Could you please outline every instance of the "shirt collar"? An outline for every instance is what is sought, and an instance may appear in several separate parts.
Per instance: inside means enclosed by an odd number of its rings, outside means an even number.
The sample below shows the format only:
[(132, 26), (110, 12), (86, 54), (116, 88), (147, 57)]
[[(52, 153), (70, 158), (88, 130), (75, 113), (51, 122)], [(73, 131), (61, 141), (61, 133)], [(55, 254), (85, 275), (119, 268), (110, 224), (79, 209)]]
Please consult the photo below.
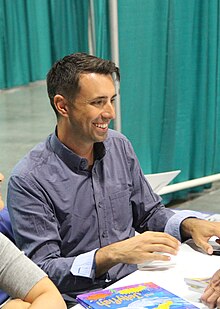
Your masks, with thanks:
[[(62, 143), (58, 138), (56, 134), (56, 132), (54, 132), (50, 137), (49, 142), (52, 149), (59, 157), (71, 170), (75, 172), (84, 171), (88, 171), (88, 164), (87, 159), (81, 157), (76, 154)], [(95, 160), (100, 160), (104, 157), (105, 153), (106, 152), (104, 143), (100, 142), (94, 144), (94, 154)]]

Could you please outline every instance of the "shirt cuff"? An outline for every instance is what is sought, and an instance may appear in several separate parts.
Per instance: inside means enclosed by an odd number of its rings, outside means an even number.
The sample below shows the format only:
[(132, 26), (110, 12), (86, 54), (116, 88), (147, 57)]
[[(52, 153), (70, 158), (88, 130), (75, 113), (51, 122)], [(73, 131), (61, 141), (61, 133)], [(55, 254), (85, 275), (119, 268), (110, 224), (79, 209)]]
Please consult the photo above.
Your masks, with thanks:
[(203, 214), (199, 212), (187, 210), (180, 210), (182, 211), (177, 211), (168, 221), (165, 227), (164, 233), (165, 232), (173, 236), (179, 240), (180, 241), (181, 241), (180, 226), (183, 220), (184, 220), (187, 218), (193, 217), (195, 218), (204, 219), (204, 214)]
[(76, 257), (71, 267), (70, 272), (75, 276), (80, 276), (89, 278), (94, 279), (95, 277), (95, 254), (98, 249), (98, 248), (91, 251), (80, 255)]

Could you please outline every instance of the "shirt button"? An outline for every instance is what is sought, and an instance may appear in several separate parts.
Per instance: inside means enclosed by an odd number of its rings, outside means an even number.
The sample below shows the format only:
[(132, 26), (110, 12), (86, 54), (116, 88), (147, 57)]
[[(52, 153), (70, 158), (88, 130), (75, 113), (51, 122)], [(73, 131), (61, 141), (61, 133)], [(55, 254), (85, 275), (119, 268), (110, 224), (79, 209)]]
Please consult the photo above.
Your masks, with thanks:
[(99, 209), (100, 208), (102, 208), (102, 206), (100, 202), (98, 204)]
[(80, 164), (81, 169), (85, 169), (87, 166), (87, 162), (84, 160), (82, 160)]

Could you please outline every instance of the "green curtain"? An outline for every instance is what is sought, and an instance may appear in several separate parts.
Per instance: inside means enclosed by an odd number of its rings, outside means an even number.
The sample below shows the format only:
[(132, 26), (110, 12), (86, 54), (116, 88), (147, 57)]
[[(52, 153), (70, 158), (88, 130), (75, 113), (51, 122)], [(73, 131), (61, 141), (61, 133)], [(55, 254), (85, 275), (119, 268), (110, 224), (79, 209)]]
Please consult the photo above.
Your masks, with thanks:
[(94, 8), (95, 31), (96, 35), (96, 47), (95, 45), (96, 56), (107, 59), (111, 59), (110, 44), (110, 32), (108, 4), (108, 0), (93, 0)]
[(8, 88), (26, 84), (33, 81), (45, 79), (45, 75), (55, 60), (60, 58), (67, 54), (78, 51), (88, 51), (88, 41), (87, 37), (88, 29), (88, 10), (89, 0), (32, 0), (0, 0), (0, 89)]
[[(183, 170), (176, 180), (177, 182), (196, 178), (220, 172), (220, 82), (219, 84), (220, 70), (219, 62), (220, 48), (219, 44), (220, 34), (219, 28), (220, 12), (218, 0), (146, 0), (118, 0), (119, 19), (121, 90), (122, 129), (132, 142), (145, 173), (153, 173), (179, 169)], [(187, 190), (174, 193), (172, 197), (180, 197), (186, 194)]]

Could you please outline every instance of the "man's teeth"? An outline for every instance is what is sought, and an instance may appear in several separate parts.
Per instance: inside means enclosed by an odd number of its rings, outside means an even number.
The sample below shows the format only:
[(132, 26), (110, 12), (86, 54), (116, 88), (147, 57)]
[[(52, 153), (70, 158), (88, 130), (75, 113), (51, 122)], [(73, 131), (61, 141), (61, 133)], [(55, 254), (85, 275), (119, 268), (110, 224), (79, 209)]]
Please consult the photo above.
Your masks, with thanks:
[(96, 127), (104, 129), (107, 128), (108, 124), (95, 124)]

